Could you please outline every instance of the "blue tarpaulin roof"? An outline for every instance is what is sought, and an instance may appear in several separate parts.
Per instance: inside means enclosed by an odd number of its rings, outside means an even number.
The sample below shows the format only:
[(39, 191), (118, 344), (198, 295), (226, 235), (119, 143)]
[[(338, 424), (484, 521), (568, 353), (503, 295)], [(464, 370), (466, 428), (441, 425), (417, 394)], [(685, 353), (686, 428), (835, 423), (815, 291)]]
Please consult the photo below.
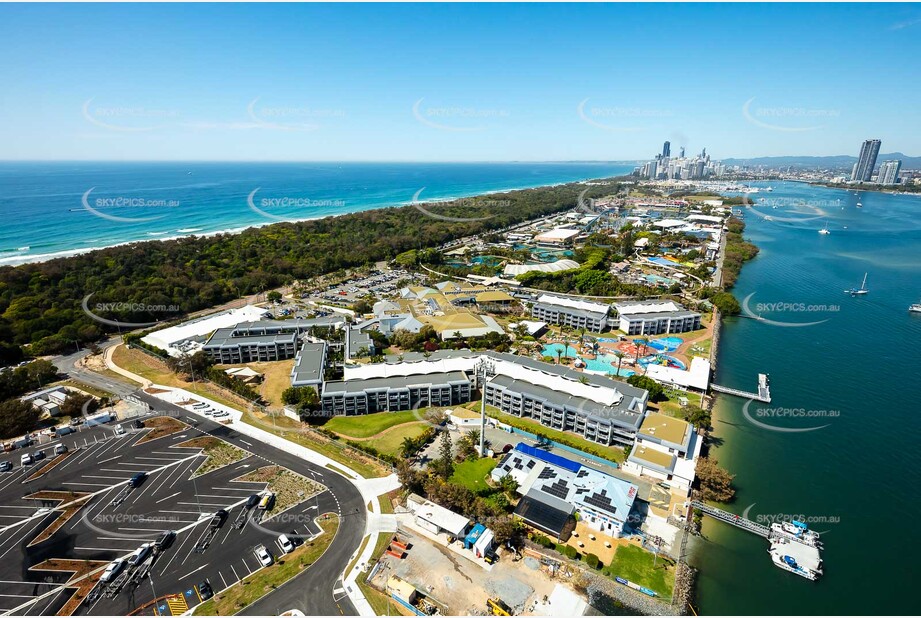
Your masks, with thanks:
[(516, 449), (523, 453), (540, 460), (554, 465), (572, 472), (578, 472), (582, 464), (548, 452), (541, 449), (529, 446), (522, 442), (519, 442)]
[(482, 533), (485, 532), (486, 528), (483, 524), (476, 524), (467, 535), (465, 538), (465, 546), (469, 547), (476, 543), (476, 542)]

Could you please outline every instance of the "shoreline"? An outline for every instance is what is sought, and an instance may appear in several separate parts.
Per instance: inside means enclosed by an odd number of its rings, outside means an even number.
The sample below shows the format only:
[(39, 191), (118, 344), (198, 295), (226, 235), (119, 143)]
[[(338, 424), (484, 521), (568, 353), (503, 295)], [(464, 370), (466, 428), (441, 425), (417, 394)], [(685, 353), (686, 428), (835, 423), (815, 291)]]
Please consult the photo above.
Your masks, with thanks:
[[(249, 229), (257, 229), (271, 225), (287, 223), (299, 223), (340, 217), (368, 211), (411, 206), (440, 205), (460, 200), (471, 199), (518, 191), (558, 187), (568, 184), (593, 182), (619, 177), (617, 176), (600, 176), (575, 180), (488, 190), (437, 198), (427, 199), (423, 201), (413, 200), (389, 203), (379, 203), (341, 213), (333, 213), (310, 217), (284, 219), (228, 228), (201, 233), (193, 232), (184, 233), (178, 229), (179, 234), (163, 237), (159, 236), (129, 240), (114, 243), (82, 248), (76, 248), (31, 255), (15, 255), (18, 250), (11, 250), (0, 253), (0, 268), (7, 266), (12, 267), (51, 261), (57, 259), (74, 257), (96, 251), (148, 242), (172, 241), (192, 237), (206, 238), (226, 234), (239, 234)], [(159, 233), (146, 232), (148, 236)]]

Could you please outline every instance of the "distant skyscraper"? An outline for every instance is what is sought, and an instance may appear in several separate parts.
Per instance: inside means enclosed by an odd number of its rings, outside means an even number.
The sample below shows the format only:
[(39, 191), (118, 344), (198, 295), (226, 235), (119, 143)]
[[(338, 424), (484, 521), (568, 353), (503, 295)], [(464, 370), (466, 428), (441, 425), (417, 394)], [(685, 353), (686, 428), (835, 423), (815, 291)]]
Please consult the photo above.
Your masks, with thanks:
[(897, 183), (901, 164), (901, 160), (889, 160), (891, 161), (886, 161), (881, 164), (877, 180), (877, 184), (891, 185)]
[(680, 149), (680, 158), (685, 158), (685, 147), (682, 146)]
[(865, 182), (870, 180), (875, 166), (881, 143), (878, 139), (864, 141), (862, 146), (857, 164), (851, 179), (852, 181)]
[(663, 146), (662, 157), (666, 158), (670, 157), (670, 143), (669, 141), (665, 141)]

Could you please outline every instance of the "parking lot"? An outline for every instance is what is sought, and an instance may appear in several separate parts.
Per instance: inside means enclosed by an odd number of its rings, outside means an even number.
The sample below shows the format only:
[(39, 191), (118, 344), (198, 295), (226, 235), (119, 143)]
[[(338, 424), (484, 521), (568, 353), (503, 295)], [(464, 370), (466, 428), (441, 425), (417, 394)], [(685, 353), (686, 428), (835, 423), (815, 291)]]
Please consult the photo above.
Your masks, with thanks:
[[(320, 529), (312, 520), (324, 512), (342, 513), (337, 497), (325, 489), (281, 513), (245, 507), (248, 497), (265, 489), (265, 483), (242, 482), (236, 478), (275, 462), (269, 446), (248, 444), (223, 425), (181, 417), (198, 425), (186, 424), (175, 434), (145, 441), (150, 429), (131, 429), (118, 436), (114, 424), (87, 428), (43, 446), (49, 456), (24, 467), (19, 464), (23, 449), (3, 454), (0, 461), (11, 461), (12, 471), (0, 474), (0, 579), (4, 582), (0, 596), (0, 611), (14, 610), (18, 614), (55, 614), (71, 597), (74, 589), (60, 586), (72, 576), (70, 572), (31, 569), (36, 566), (61, 568), (48, 560), (92, 560), (104, 565), (154, 541), (165, 529), (177, 532), (174, 541), (159, 553), (153, 553), (135, 569), (127, 568), (114, 584), (97, 586), (74, 614), (123, 615), (166, 595), (178, 594), (182, 600), (156, 607), (159, 614), (179, 613), (200, 602), (201, 583), (206, 581), (216, 593), (263, 567), (252, 549), (261, 544), (276, 558), (284, 553), (276, 541), (282, 532), (296, 541), (313, 537)], [(198, 449), (177, 446), (202, 434), (222, 438), (244, 451), (242, 460), (192, 479), (192, 475), (207, 457)], [(326, 487), (323, 471), (287, 461), (301, 474)], [(73, 515), (47, 539), (42, 532), (57, 521), (63, 512)], [(227, 517), (215, 528), (210, 524), (214, 513), (226, 509)], [(68, 452), (54, 459), (52, 452), (58, 442), (68, 446)], [(133, 487), (130, 479), (142, 471), (146, 476)], [(345, 599), (345, 613), (355, 611)]]

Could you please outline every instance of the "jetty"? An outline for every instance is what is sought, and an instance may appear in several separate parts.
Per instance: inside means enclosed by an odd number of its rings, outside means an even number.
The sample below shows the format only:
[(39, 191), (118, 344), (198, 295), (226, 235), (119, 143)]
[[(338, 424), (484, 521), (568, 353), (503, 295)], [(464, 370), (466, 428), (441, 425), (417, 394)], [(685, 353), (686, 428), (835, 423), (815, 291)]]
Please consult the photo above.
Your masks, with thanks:
[(720, 385), (711, 382), (710, 387), (713, 391), (759, 401), (765, 403), (771, 403), (770, 379), (769, 374), (761, 373), (758, 377), (758, 387), (757, 392), (749, 392)]
[(819, 533), (808, 530), (805, 524), (794, 520), (791, 524), (774, 523), (769, 527), (735, 514), (706, 504), (698, 500), (692, 500), (691, 507), (713, 518), (769, 540), (770, 545), (769, 554), (774, 564), (782, 569), (796, 574), (813, 581), (817, 580), (822, 574), (821, 542), (819, 540)]

